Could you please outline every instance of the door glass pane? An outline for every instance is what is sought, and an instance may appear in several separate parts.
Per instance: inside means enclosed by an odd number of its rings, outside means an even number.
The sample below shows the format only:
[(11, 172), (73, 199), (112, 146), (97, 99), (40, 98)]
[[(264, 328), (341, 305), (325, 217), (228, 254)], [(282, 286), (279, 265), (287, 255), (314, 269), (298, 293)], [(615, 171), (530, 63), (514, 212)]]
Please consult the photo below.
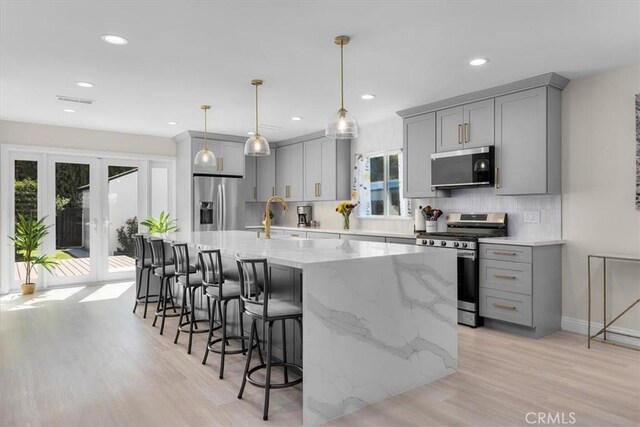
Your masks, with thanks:
[(129, 166), (113, 166), (109, 165), (108, 171), (108, 272), (133, 271), (135, 264), (133, 256), (133, 237), (138, 231), (138, 168)]
[(387, 215), (396, 216), (401, 214), (400, 203), (400, 191), (399, 168), (399, 158), (398, 154), (393, 154), (388, 156), (389, 167), (388, 188), (389, 188), (388, 195), (388, 201), (389, 211)]
[(371, 215), (384, 215), (384, 205), (385, 199), (384, 195), (385, 191), (384, 160), (383, 156), (369, 158), (370, 166), (370, 189), (371, 211)]
[(91, 271), (90, 260), (90, 242), (92, 230), (97, 225), (91, 225), (90, 203), (91, 189), (89, 185), (90, 173), (90, 168), (89, 164), (65, 163), (55, 163), (55, 186), (56, 190), (55, 199), (55, 258), (58, 263), (52, 273), (58, 277), (72, 277), (88, 275)]
[[(16, 160), (14, 164), (15, 173), (14, 190), (15, 221), (18, 222), (19, 215), (37, 217), (38, 213), (38, 162), (34, 161)], [(26, 282), (26, 264), (24, 261), (24, 254), (16, 249), (15, 256), (14, 278), (22, 283)], [(32, 269), (29, 281), (33, 283), (37, 278), (37, 269)]]

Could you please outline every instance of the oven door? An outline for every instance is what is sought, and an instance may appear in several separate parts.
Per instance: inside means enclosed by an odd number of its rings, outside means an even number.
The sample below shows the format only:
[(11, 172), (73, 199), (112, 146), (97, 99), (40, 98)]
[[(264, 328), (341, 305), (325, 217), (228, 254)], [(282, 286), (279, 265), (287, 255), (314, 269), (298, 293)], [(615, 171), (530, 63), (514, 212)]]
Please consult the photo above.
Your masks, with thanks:
[(431, 186), (436, 188), (441, 187), (446, 188), (465, 187), (486, 186), (493, 185), (494, 179), (494, 152), (492, 146), (483, 147), (447, 152), (435, 153), (431, 155)]
[(477, 252), (472, 250), (457, 250), (458, 281), (458, 309), (476, 313), (478, 308), (479, 288), (478, 278), (479, 274), (477, 258)]

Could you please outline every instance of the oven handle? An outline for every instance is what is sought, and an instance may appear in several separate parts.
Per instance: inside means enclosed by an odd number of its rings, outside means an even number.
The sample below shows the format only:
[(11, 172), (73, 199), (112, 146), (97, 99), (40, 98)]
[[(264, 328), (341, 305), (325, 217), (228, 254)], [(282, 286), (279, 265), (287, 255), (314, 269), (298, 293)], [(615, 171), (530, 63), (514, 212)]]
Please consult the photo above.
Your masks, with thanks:
[(457, 253), (458, 258), (467, 258), (473, 260), (477, 259), (476, 258), (476, 251), (462, 250), (458, 250)]

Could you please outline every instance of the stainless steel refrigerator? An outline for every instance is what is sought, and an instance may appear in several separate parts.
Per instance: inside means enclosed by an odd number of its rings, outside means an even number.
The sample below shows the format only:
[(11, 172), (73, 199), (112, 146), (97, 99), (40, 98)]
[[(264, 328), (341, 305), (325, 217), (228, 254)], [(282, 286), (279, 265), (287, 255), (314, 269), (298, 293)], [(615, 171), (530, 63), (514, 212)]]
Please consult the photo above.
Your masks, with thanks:
[(240, 197), (242, 179), (216, 175), (193, 174), (193, 231), (209, 231), (238, 230), (244, 228), (244, 202)]

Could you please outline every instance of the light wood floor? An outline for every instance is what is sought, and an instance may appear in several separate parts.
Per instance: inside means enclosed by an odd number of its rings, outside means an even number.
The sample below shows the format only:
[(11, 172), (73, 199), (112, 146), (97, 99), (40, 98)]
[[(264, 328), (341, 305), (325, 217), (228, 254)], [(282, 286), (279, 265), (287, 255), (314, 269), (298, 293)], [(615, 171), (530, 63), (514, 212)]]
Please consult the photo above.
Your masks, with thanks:
[[(186, 355), (186, 335), (177, 346), (172, 343), (176, 320), (170, 319), (163, 337), (151, 326), (152, 316), (142, 320), (141, 310), (132, 315), (133, 287), (125, 290), (105, 287), (72, 288), (41, 292), (31, 297), (3, 296), (0, 311), (0, 426), (39, 425), (84, 426), (117, 425), (140, 426), (220, 425), (231, 426), (300, 425), (302, 396), (300, 387), (272, 392), (270, 421), (262, 422), (263, 390), (248, 385), (243, 401), (236, 398), (243, 366), (243, 356), (228, 356), (225, 380), (218, 380), (218, 355), (211, 355), (207, 366), (201, 365), (205, 336), (196, 336), (192, 355)], [(590, 351), (586, 349), (583, 336), (562, 332), (540, 340), (525, 339), (489, 330), (460, 327), (459, 371), (453, 375), (356, 412), (331, 423), (336, 426), (426, 426), (439, 425), (471, 426), (526, 425), (526, 412), (564, 412), (566, 420), (573, 411), (578, 426), (640, 425), (640, 352), (596, 343)]]

